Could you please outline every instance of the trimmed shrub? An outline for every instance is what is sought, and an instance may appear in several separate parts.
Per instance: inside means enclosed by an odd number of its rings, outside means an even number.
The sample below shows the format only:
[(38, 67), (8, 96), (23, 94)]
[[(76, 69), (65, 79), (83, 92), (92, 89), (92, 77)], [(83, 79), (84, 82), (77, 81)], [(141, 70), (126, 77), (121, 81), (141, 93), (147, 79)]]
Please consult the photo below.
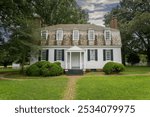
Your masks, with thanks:
[(40, 68), (36, 65), (34, 64), (30, 66), (26, 69), (26, 74), (29, 76), (40, 76)]
[(61, 63), (59, 62), (55, 62), (55, 64), (58, 64), (56, 65), (61, 66)]
[(47, 61), (39, 61), (35, 63), (34, 63), (37, 67), (41, 68), (45, 65), (49, 65), (51, 63)]
[(125, 69), (124, 65), (116, 62), (109, 62), (104, 65), (103, 70), (105, 73), (106, 74), (120, 73), (121, 72), (125, 70)]
[(51, 66), (49, 75), (52, 76), (57, 76), (63, 74), (63, 70), (58, 64), (54, 63), (51, 65)]
[(59, 65), (55, 63), (51, 63), (47, 61), (39, 61), (41, 62), (37, 62), (33, 64), (27, 68), (26, 73), (28, 76), (57, 76), (63, 74), (63, 70), (60, 65)]

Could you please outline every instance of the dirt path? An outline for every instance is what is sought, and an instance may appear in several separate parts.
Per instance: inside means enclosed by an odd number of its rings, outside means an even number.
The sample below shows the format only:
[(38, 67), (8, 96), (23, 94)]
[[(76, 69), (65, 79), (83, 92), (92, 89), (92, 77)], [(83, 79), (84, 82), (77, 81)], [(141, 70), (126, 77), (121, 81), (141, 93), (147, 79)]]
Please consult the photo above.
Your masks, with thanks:
[(67, 87), (64, 95), (63, 100), (73, 100), (75, 97), (76, 88), (76, 84), (77, 80), (78, 80), (83, 76), (67, 76), (69, 79)]

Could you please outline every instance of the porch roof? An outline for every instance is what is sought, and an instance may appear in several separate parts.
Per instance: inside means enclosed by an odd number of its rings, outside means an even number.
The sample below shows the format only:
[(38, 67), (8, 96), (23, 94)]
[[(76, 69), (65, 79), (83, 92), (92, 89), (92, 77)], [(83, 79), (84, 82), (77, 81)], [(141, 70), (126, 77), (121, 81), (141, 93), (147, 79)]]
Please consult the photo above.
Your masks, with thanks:
[(84, 49), (81, 48), (77, 46), (74, 46), (72, 47), (68, 49), (67, 48), (67, 52), (84, 52)]

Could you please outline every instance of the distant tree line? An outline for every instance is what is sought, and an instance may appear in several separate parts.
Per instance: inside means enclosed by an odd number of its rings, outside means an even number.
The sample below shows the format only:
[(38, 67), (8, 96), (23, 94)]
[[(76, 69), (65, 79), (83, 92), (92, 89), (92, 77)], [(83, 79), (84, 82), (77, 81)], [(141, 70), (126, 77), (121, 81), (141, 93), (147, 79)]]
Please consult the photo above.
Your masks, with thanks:
[[(116, 8), (112, 9), (113, 10), (109, 13), (105, 15), (105, 25), (109, 25), (109, 23), (111, 19), (113, 16), (117, 17), (118, 21), (119, 28), (121, 32), (122, 42), (122, 56), (124, 64), (125, 64), (125, 59), (127, 55), (128, 57), (133, 55), (134, 56), (138, 54), (143, 54), (147, 56), (147, 62), (149, 67), (150, 65), (150, 1), (148, 0), (122, 0)], [(135, 61), (139, 61), (137, 60), (133, 60), (134, 59), (132, 58), (137, 59), (134, 57), (132, 57), (129, 61), (132, 60), (132, 64)]]

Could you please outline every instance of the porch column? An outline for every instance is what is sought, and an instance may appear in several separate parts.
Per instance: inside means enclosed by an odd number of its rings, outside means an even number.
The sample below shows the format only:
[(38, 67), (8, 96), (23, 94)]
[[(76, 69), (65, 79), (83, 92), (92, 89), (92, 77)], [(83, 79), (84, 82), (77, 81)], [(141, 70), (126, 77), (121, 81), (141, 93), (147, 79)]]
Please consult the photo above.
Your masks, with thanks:
[(82, 69), (82, 52), (80, 52), (80, 69)]
[(71, 68), (71, 51), (70, 53), (70, 70)]
[(84, 58), (84, 72), (86, 69), (86, 52), (84, 50), (84, 56), (83, 54)]
[(65, 55), (65, 69), (68, 69), (68, 59), (67, 61), (68, 57), (68, 52), (66, 52)]

